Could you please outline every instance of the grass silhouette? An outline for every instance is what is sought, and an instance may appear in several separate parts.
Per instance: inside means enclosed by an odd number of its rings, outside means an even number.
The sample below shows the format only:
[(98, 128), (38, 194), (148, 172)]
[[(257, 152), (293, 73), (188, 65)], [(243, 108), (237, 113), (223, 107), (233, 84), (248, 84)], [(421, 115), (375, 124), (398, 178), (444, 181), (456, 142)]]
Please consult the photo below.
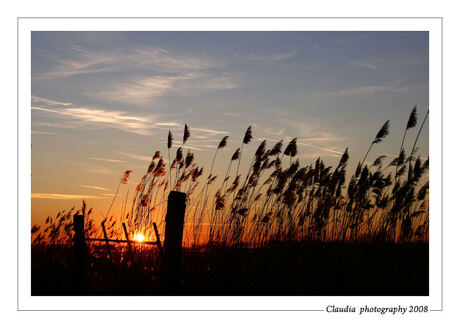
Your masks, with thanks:
[[(349, 159), (348, 147), (343, 153), (336, 166), (326, 166), (321, 158), (309, 165), (301, 167), (298, 159), (297, 138), (292, 139), (284, 148), (282, 139), (269, 149), (266, 140), (262, 141), (255, 152), (245, 175), (240, 171), (244, 147), (252, 141), (252, 126), (248, 127), (240, 147), (233, 152), (221, 181), (214, 173), (214, 164), (220, 150), (227, 147), (228, 135), (217, 144), (209, 170), (195, 162), (194, 154), (188, 149), (185, 155), (186, 143), (192, 135), (186, 124), (182, 140), (173, 159), (170, 154), (175, 139), (169, 130), (167, 138), (168, 159), (163, 158), (159, 150), (155, 152), (145, 174), (138, 183), (130, 204), (127, 191), (120, 216), (109, 215), (121, 184), (127, 184), (131, 171), (127, 170), (122, 176), (114, 198), (104, 219), (109, 238), (123, 238), (122, 222), (127, 224), (130, 233), (141, 232), (148, 239), (155, 239), (152, 226), (155, 222), (163, 232), (167, 197), (171, 190), (184, 192), (187, 196), (184, 263), (189, 284), (183, 291), (188, 294), (237, 294), (387, 294), (426, 294), (428, 287), (427, 276), (429, 225), (428, 172), (430, 162), (417, 156), (417, 142), (428, 115), (427, 111), (408, 156), (404, 148), (407, 132), (417, 126), (417, 107), (411, 111), (403, 136), (398, 157), (390, 161), (381, 155), (371, 163), (365, 161), (372, 148), (382, 142), (389, 133), (390, 121), (385, 122), (372, 141), (368, 150), (349, 177), (346, 173)], [(87, 237), (102, 238), (101, 230), (96, 226), (92, 209), (87, 210), (85, 200), (81, 210), (60, 211), (55, 217), (48, 217), (44, 226), (33, 225), (32, 230), (32, 248), (36, 285), (41, 285), (45, 273), (38, 268), (52, 256), (59, 257), (52, 251), (63, 251), (70, 246), (73, 234), (71, 217), (76, 213), (85, 214), (85, 233)], [(114, 246), (113, 259), (123, 266), (121, 276), (132, 269), (140, 270), (144, 278), (157, 269), (156, 251), (139, 243), (133, 250), (136, 254), (128, 259), (126, 246)], [(299, 282), (302, 273), (313, 278), (337, 278), (338, 273), (348, 275), (350, 267), (341, 259), (333, 264), (327, 260), (338, 259), (338, 252), (343, 252), (345, 259), (357, 255), (367, 258), (359, 270), (363, 282), (338, 280), (331, 289), (317, 289), (310, 283)], [(132, 284), (113, 288), (115, 282), (104, 288), (101, 280), (96, 294), (126, 294), (161, 293), (161, 287), (143, 288)], [(401, 264), (415, 284), (401, 284), (393, 267), (395, 260)], [(90, 245), (90, 252), (96, 263), (107, 259), (104, 248), (99, 245)], [(214, 267), (221, 275), (207, 284), (202, 281), (210, 277), (201, 267)], [(299, 258), (311, 260), (324, 268), (313, 271), (298, 263)], [(378, 289), (372, 286), (372, 278), (385, 279), (382, 272), (394, 277)], [(370, 264), (378, 265), (383, 257), (383, 268), (370, 277), (364, 277)], [(61, 292), (55, 287), (35, 287), (36, 294), (56, 294)], [(263, 281), (273, 277), (283, 281), (279, 285), (264, 291)], [(225, 278), (232, 272), (241, 283), (230, 288)], [(245, 258), (255, 267), (251, 272), (243, 273)], [(66, 255), (61, 255), (59, 266), (67, 266)], [(296, 267), (300, 275), (290, 276), (288, 270)], [(280, 261), (279, 265), (270, 263), (269, 255)], [(261, 271), (269, 268), (273, 270), (273, 275), (267, 275)], [(202, 262), (199, 269), (192, 262)], [(62, 286), (69, 294), (72, 288)]]

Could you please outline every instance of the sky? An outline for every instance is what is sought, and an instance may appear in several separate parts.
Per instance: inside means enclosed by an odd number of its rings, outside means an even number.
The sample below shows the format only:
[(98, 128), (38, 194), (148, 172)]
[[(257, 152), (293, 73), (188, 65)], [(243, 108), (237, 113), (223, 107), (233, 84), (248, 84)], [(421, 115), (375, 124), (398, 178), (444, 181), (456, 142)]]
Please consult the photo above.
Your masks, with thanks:
[[(216, 158), (215, 173), (222, 176), (233, 151), (241, 145), (243, 135), (248, 126), (252, 126), (254, 139), (244, 150), (241, 166), (247, 167), (255, 149), (265, 138), (269, 148), (283, 138), (285, 146), (294, 137), (298, 138), (298, 155), (301, 165), (308, 165), (320, 157), (329, 165), (335, 166), (347, 146), (350, 154), (349, 173), (363, 157), (376, 134), (386, 120), (390, 120), (390, 133), (383, 142), (374, 146), (368, 158), (371, 163), (380, 154), (388, 155), (388, 161), (398, 154), (407, 120), (413, 107), (417, 105), (420, 124), (428, 109), (429, 80), (428, 51), (429, 37), (427, 32), (50, 32), (32, 32), (32, 92), (31, 96), (32, 134), (32, 224), (42, 224), (48, 215), (56, 215), (58, 211), (80, 205), (83, 197), (99, 216), (108, 208), (123, 172), (128, 169), (133, 171), (128, 188), (134, 188), (145, 172), (155, 151), (159, 150), (167, 157), (166, 141), (169, 129), (179, 144), (185, 123), (191, 128), (191, 137), (187, 144), (199, 165), (210, 166), (216, 146), (224, 136), (229, 136), (228, 146)], [(425, 159), (428, 155), (428, 123), (419, 137), (418, 152)], [(419, 125), (406, 136), (406, 148), (411, 148)]]

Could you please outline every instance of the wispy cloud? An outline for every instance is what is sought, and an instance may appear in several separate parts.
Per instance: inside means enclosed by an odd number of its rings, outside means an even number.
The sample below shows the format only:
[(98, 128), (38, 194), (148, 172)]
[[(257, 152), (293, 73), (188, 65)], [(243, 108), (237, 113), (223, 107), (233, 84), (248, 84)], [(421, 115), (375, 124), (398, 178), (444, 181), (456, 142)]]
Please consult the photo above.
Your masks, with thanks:
[[(188, 149), (198, 151), (203, 151), (203, 149), (201, 148), (195, 147), (197, 146), (181, 145), (173, 145), (171, 146), (177, 148), (181, 148)], [(202, 146), (205, 147), (207, 146)]]
[(343, 154), (344, 151), (339, 151), (332, 149), (324, 147), (322, 147), (318, 146), (303, 142), (297, 142), (297, 145), (310, 147), (313, 148), (323, 151), (328, 152), (339, 155)]
[(131, 83), (125, 83), (114, 86), (111, 90), (98, 91), (94, 92), (88, 92), (87, 95), (99, 98), (100, 97), (126, 103), (140, 104), (148, 102), (152, 99), (161, 95), (172, 89), (175, 82), (182, 80), (190, 79), (190, 76), (156, 76), (152, 77), (140, 79)]
[(285, 135), (286, 128), (283, 127), (279, 129), (277, 128), (260, 127), (253, 123), (252, 126), (255, 126), (257, 129), (257, 133), (265, 136), (274, 137), (284, 137)]
[(39, 104), (37, 105), (44, 104), (50, 106), (55, 106), (60, 107), (64, 106), (65, 107), (70, 106), (73, 104), (69, 102), (62, 102), (46, 98), (42, 97), (40, 97), (33, 95), (32, 94), (31, 99), (32, 104)]
[(369, 62), (356, 61), (352, 61), (351, 64), (352, 65), (365, 68), (372, 70), (379, 70), (379, 69), (376, 65), (368, 63)]
[(187, 142), (188, 143), (192, 143), (190, 144), (199, 143), (206, 143), (210, 144), (208, 143), (213, 142), (219, 143), (222, 139), (211, 139), (207, 138), (205, 139), (196, 140), (192, 139)]
[(79, 199), (77, 200), (88, 199), (103, 198), (103, 196), (92, 195), (70, 194), (66, 194), (46, 193), (33, 193), (32, 192), (31, 197), (37, 199), (43, 199), (64, 200), (72, 200)]
[(228, 116), (226, 117), (240, 118), (244, 116), (248, 116), (249, 114), (246, 112), (218, 112), (215, 114), (221, 115)]
[(37, 126), (50, 127), (55, 129), (59, 129), (76, 128), (78, 124), (74, 124), (76, 123), (74, 122), (69, 121), (65, 123), (62, 122), (58, 123), (54, 123), (38, 121), (33, 120), (32, 122), (32, 126)]
[(45, 131), (41, 131), (33, 130), (32, 129), (31, 134), (38, 135), (56, 135), (56, 133)]
[(181, 125), (181, 124), (174, 122), (160, 122), (155, 124), (157, 125), (155, 126), (164, 127), (180, 127)]
[(301, 142), (321, 142), (338, 141), (342, 141), (345, 139), (342, 137), (313, 137), (311, 138), (299, 138), (298, 141)]
[[(222, 71), (226, 64), (221, 61), (202, 54), (194, 54), (190, 53), (184, 54), (162, 48), (148, 47), (142, 49), (118, 50), (99, 50), (89, 49), (79, 46), (69, 45), (60, 51), (52, 52), (45, 50), (41, 50), (42, 55), (56, 62), (54, 68), (47, 72), (34, 73), (33, 78), (38, 80), (43, 79), (59, 79), (84, 74), (115, 72), (123, 74), (122, 82), (114, 83), (109, 81), (103, 85), (104, 89), (90, 91), (85, 93), (88, 96), (107, 99), (119, 102), (134, 104), (145, 104), (162, 95), (192, 96), (217, 90), (226, 90), (238, 87), (238, 83), (229, 74)], [(284, 54), (276, 54), (266, 57), (272, 60), (281, 60)], [(55, 103), (47, 102), (46, 106), (59, 105), (72, 105), (69, 103)]]
[(289, 140), (296, 137), (298, 142), (314, 142), (317, 146), (319, 142), (324, 145), (334, 144), (345, 139), (331, 128), (326, 120), (313, 117), (306, 117), (302, 114), (297, 116), (297, 114), (291, 117), (283, 117), (279, 119), (280, 128), (266, 127), (264, 123), (256, 124), (252, 123), (253, 130), (257, 138), (278, 141), (281, 139)]
[[(77, 75), (110, 72), (121, 72), (134, 69), (142, 69), (150, 73), (172, 75), (180, 75), (189, 73), (208, 72), (217, 69), (223, 69), (227, 64), (218, 53), (211, 56), (201, 53), (183, 53), (179, 51), (160, 47), (145, 47), (138, 49), (110, 49), (101, 50), (91, 49), (80, 46), (68, 44), (57, 51), (51, 51), (47, 49), (36, 50), (38, 54), (54, 62), (54, 66), (48, 71), (32, 74), (32, 79), (58, 79), (72, 77)], [(289, 51), (266, 54), (241, 54), (235, 55), (236, 60), (270, 64), (295, 57), (297, 53), (294, 48)]]
[(190, 54), (190, 53), (186, 55), (178, 53), (162, 48), (155, 48), (136, 49), (121, 56), (126, 59), (130, 59), (131, 61), (149, 68), (169, 73), (174, 72), (178, 73), (186, 71), (190, 71), (207, 70), (222, 65), (222, 62), (210, 57)]
[(53, 53), (47, 50), (41, 50), (41, 53), (47, 57), (53, 59), (55, 62), (55, 67), (51, 71), (38, 73), (32, 75), (32, 79), (57, 79), (70, 77), (83, 74), (99, 73), (114, 70), (116, 66), (109, 65), (116, 62), (116, 58), (108, 53), (99, 51), (89, 50), (83, 47), (72, 45), (68, 45), (60, 57)]
[(194, 96), (218, 90), (227, 90), (237, 88), (238, 84), (227, 74), (219, 75), (204, 73), (187, 73), (176, 75), (158, 75), (134, 79), (133, 81), (129, 82), (120, 83), (111, 87), (107, 90), (95, 91), (87, 92), (86, 95), (93, 97), (110, 99), (120, 102), (134, 104), (143, 104), (151, 102), (161, 96), (176, 95), (183, 96)]
[(101, 193), (101, 195), (106, 196), (114, 197), (115, 195), (115, 193)]
[(121, 155), (132, 159), (144, 161), (151, 161), (152, 157), (143, 155), (136, 154), (125, 152), (121, 152), (117, 151), (116, 153), (120, 154)]
[(292, 49), (291, 51), (287, 52), (283, 52), (275, 53), (267, 55), (256, 55), (252, 54), (246, 55), (238, 55), (238, 58), (244, 61), (252, 61), (262, 63), (270, 64), (279, 61), (281, 61), (289, 59), (295, 57), (297, 53), (296, 50)]
[(88, 188), (98, 190), (105, 191), (109, 191), (111, 190), (103, 187), (90, 185), (77, 185), (80, 187)]
[(113, 170), (112, 170), (102, 167), (92, 166), (94, 167), (85, 167), (79, 168), (80, 170), (96, 175), (112, 175), (114, 174)]
[(341, 157), (341, 154), (339, 154), (328, 152), (319, 151), (316, 151), (312, 152), (305, 152), (298, 155), (299, 158), (302, 159), (315, 159), (320, 158), (325, 159), (323, 158), (330, 157), (337, 158)]
[(135, 116), (122, 111), (113, 111), (100, 109), (86, 108), (72, 108), (54, 109), (32, 106), (32, 110), (36, 110), (41, 111), (58, 114), (58, 115), (70, 118), (75, 119), (105, 127), (111, 127), (141, 135), (149, 135), (152, 133), (148, 130), (154, 125), (152, 121), (153, 117), (148, 118)]
[(375, 85), (373, 86), (364, 86), (355, 88), (351, 88), (343, 89), (333, 92), (334, 95), (342, 96), (361, 95), (370, 95), (383, 92), (401, 93), (405, 93), (412, 89), (410, 86), (402, 86), (398, 87), (390, 86)]
[(217, 134), (228, 134), (228, 132), (226, 131), (217, 130), (202, 128), (193, 128), (192, 126), (191, 131), (202, 132), (200, 133)]
[[(169, 121), (163, 122), (159, 121), (157, 117), (153, 115), (137, 115), (130, 113), (124, 111), (85, 107), (78, 107), (69, 102), (60, 102), (40, 97), (32, 96), (32, 110), (45, 112), (55, 114), (61, 117), (71, 119), (70, 122), (74, 121), (84, 122), (86, 125), (91, 124), (95, 126), (116, 128), (124, 131), (141, 135), (151, 135), (154, 127), (180, 127), (179, 123)], [(35, 125), (63, 128), (74, 128), (79, 126), (72, 123), (68, 124), (45, 123), (41, 122), (34, 122)]]
[(48, 50), (41, 49), (38, 53), (54, 61), (55, 65), (50, 71), (32, 74), (34, 79), (57, 79), (70, 77), (78, 75), (118, 71), (122, 71), (128, 68), (141, 68), (162, 73), (178, 73), (207, 70), (224, 65), (221, 61), (204, 55), (192, 54), (183, 54), (163, 48), (155, 47), (145, 47), (141, 49), (118, 50), (96, 50), (74, 45), (67, 45), (58, 52), (52, 52)]
[(91, 157), (87, 159), (94, 160), (103, 161), (107, 162), (116, 163), (124, 163), (128, 162), (124, 160), (111, 159), (103, 158)]

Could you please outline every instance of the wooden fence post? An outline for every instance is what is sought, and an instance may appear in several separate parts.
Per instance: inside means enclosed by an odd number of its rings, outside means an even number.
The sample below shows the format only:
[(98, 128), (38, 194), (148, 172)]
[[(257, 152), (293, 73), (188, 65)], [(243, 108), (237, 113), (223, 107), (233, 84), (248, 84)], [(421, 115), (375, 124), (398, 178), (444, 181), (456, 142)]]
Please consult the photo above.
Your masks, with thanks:
[(158, 249), (162, 260), (164, 258), (164, 254), (160, 239), (160, 236), (158, 230), (157, 225), (154, 221), (153, 224), (153, 225), (156, 238), (156, 244), (158, 248)]
[(165, 277), (169, 291), (179, 291), (181, 284), (182, 249), (182, 244), (184, 220), (186, 204), (186, 194), (181, 192), (171, 191), (168, 197), (168, 201), (166, 218), (165, 237), (164, 243), (166, 276)]
[(107, 235), (107, 233), (105, 227), (105, 219), (101, 224), (103, 230), (104, 238), (106, 243), (106, 247), (109, 258), (111, 265), (113, 265), (112, 257), (110, 248), (109, 241)]
[(124, 232), (127, 243), (127, 255), (128, 259), (132, 261), (133, 259), (132, 253), (131, 250), (131, 246), (129, 236), (126, 225), (123, 221), (122, 225)]
[(86, 259), (86, 248), (84, 232), (84, 215), (75, 214), (73, 218), (74, 236), (74, 246), (75, 264), (75, 268), (74, 272), (75, 274), (75, 284), (76, 288), (75, 291), (79, 294), (84, 293), (85, 285)]

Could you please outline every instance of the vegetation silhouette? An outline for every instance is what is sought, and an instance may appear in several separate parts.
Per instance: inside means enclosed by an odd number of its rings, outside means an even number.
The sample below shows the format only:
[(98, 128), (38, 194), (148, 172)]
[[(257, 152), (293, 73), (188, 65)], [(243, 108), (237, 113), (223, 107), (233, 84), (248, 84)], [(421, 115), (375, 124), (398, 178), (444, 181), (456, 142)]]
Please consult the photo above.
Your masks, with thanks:
[[(185, 146), (191, 135), (189, 127), (185, 125), (183, 137), (171, 162), (171, 148), (175, 146), (173, 134), (169, 130), (167, 140), (168, 160), (156, 151), (129, 204), (127, 190), (119, 218), (109, 214), (122, 184), (127, 184), (131, 170), (124, 172), (104, 220), (109, 238), (123, 238), (122, 222), (132, 234), (141, 233), (148, 239), (155, 239), (152, 226), (155, 222), (163, 234), (167, 195), (172, 190), (186, 193), (186, 226), (184, 232), (184, 284), (180, 294), (202, 295), (426, 295), (428, 291), (429, 185), (428, 181), (429, 159), (422, 159), (417, 153), (417, 142), (428, 115), (427, 111), (408, 156), (404, 148), (407, 132), (417, 125), (417, 107), (410, 114), (403, 136), (398, 156), (390, 161), (383, 154), (370, 163), (366, 160), (372, 148), (382, 142), (389, 133), (390, 122), (386, 121), (379, 130), (362, 159), (348, 179), (346, 173), (349, 156), (347, 147), (335, 167), (326, 166), (320, 157), (312, 164), (301, 167), (298, 159), (297, 138), (291, 139), (283, 150), (283, 139), (268, 149), (266, 140), (261, 142), (252, 158), (246, 174), (240, 174), (241, 157), (246, 154), (244, 146), (252, 141), (252, 126), (247, 127), (240, 147), (234, 151), (219, 185), (213, 170), (219, 151), (227, 146), (229, 136), (224, 136), (216, 147), (208, 173), (195, 162), (194, 154)], [(73, 294), (77, 291), (65, 281), (66, 270), (71, 268), (72, 217), (75, 213), (85, 215), (85, 237), (102, 238), (101, 232), (84, 200), (81, 211), (73, 208), (46, 219), (45, 226), (32, 226), (32, 292), (36, 294)], [(159, 263), (157, 250), (139, 243), (127, 253), (127, 246), (115, 245), (110, 258), (119, 267), (117, 276), (106, 269), (107, 254), (103, 246), (96, 244), (89, 245), (93, 275), (88, 290), (89, 294), (135, 295), (148, 294), (169, 294), (155, 279)], [(54, 284), (47, 276), (53, 270)]]

